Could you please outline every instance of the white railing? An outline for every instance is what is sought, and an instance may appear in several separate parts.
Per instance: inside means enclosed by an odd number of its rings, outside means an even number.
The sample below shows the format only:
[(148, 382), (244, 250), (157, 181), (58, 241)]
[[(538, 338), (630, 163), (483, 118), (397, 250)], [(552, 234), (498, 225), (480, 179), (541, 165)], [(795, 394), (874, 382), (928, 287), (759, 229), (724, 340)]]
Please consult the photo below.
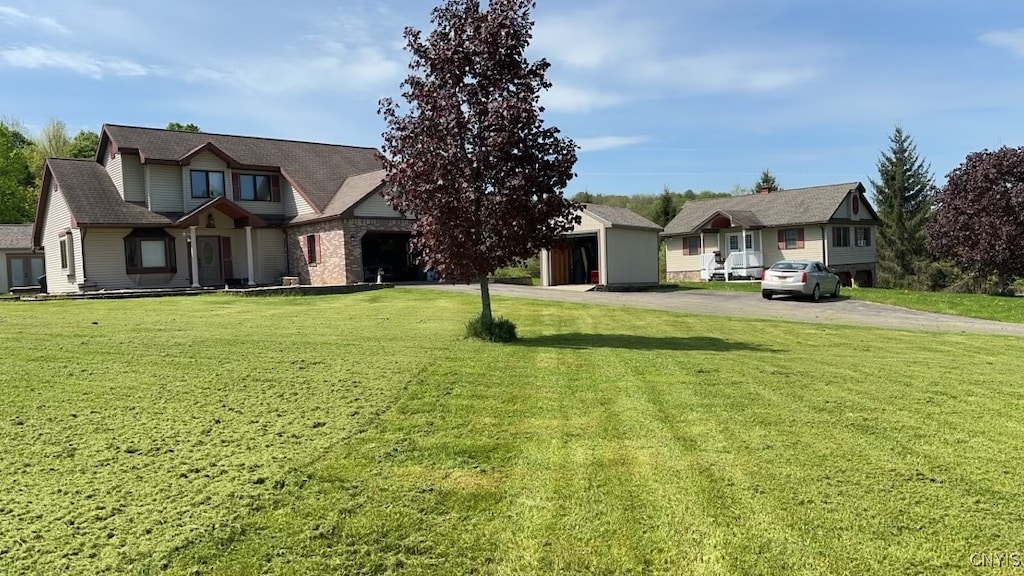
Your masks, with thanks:
[(763, 269), (763, 256), (761, 252), (733, 252), (726, 257), (725, 266), (725, 275), (727, 280), (735, 269), (740, 276), (751, 276), (756, 274), (761, 271), (755, 269)]
[(706, 254), (702, 255), (700, 275), (701, 279), (706, 281), (710, 280), (716, 268), (715, 258), (714, 254)]

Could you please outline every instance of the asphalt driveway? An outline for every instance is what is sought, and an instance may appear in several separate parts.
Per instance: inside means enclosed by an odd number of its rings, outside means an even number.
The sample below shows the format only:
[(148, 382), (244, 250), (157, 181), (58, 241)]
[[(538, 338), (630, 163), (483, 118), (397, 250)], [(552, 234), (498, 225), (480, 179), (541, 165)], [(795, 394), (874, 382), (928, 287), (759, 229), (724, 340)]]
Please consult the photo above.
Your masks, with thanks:
[[(752, 293), (706, 290), (685, 290), (667, 289), (638, 292), (581, 292), (562, 289), (498, 284), (490, 286), (492, 295), (603, 305), (622, 306), (691, 313), (847, 325), (854, 325), (893, 329), (944, 332), (977, 333), (1016, 336), (1024, 336), (1024, 324), (1008, 323), (911, 310), (903, 308), (848, 299), (824, 299), (818, 303), (781, 297), (766, 301), (757, 293)], [(479, 285), (424, 284), (415, 287), (447, 291), (479, 293)]]

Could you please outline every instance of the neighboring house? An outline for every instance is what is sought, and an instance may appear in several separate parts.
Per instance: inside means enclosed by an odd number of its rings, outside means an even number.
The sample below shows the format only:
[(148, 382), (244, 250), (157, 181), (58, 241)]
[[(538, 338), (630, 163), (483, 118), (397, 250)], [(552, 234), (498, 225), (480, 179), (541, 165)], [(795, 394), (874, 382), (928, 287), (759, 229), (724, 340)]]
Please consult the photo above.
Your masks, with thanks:
[(581, 222), (549, 250), (542, 250), (540, 258), (542, 286), (575, 284), (603, 285), (610, 288), (657, 285), (659, 281), (659, 234), (661, 227), (627, 209), (593, 204), (585, 204), (580, 212)]
[(297, 277), (302, 284), (347, 284), (361, 282), (382, 268), (389, 280), (417, 279), (420, 273), (407, 253), (412, 221), (388, 207), (380, 195), (384, 174), (376, 149), (240, 136), (184, 132), (114, 125), (103, 126), (96, 160), (49, 159), (46, 164), (32, 242), (52, 255), (46, 262), (48, 292), (69, 293), (91, 290), (277, 284), (286, 276)]
[(39, 277), (45, 273), (43, 254), (33, 250), (32, 234), (33, 224), (0, 224), (0, 294), (7, 293), (13, 288), (32, 286), (37, 286)]
[(782, 259), (808, 259), (821, 261), (840, 275), (845, 285), (872, 286), (875, 277), (877, 215), (866, 198), (864, 186), (858, 182), (840, 184), (731, 197), (688, 201), (665, 229), (667, 280), (672, 281), (746, 278), (759, 279), (764, 268)]

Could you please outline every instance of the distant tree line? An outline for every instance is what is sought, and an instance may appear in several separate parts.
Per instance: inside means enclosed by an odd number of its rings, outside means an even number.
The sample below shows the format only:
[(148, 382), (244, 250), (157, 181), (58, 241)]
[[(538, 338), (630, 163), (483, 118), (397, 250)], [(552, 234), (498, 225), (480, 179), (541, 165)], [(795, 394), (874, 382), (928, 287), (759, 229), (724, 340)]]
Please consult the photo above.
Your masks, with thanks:
[[(99, 135), (96, 131), (82, 130), (72, 137), (69, 133), (66, 124), (58, 119), (51, 119), (45, 124), (37, 135), (32, 135), (21, 121), (8, 119), (0, 119), (0, 223), (26, 223), (34, 220), (36, 203), (39, 194), (45, 161), (49, 157), (90, 159), (96, 156), (99, 144)], [(186, 124), (171, 122), (166, 129), (194, 132), (200, 132), (199, 127), (192, 123)]]

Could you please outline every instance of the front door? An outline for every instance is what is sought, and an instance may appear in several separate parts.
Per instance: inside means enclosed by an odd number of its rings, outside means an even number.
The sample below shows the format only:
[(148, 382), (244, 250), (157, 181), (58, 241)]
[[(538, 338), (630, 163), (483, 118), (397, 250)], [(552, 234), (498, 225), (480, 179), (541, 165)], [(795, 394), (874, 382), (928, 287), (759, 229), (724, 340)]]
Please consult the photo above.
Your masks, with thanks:
[(23, 256), (8, 256), (8, 263), (9, 282), (10, 288), (26, 286), (33, 286), (38, 285), (38, 278), (43, 275), (45, 271), (43, 257), (39, 256), (25, 255)]
[(223, 285), (224, 281), (221, 254), (220, 237), (200, 236), (197, 239), (197, 250), (198, 264), (199, 284), (205, 286), (218, 286)]

